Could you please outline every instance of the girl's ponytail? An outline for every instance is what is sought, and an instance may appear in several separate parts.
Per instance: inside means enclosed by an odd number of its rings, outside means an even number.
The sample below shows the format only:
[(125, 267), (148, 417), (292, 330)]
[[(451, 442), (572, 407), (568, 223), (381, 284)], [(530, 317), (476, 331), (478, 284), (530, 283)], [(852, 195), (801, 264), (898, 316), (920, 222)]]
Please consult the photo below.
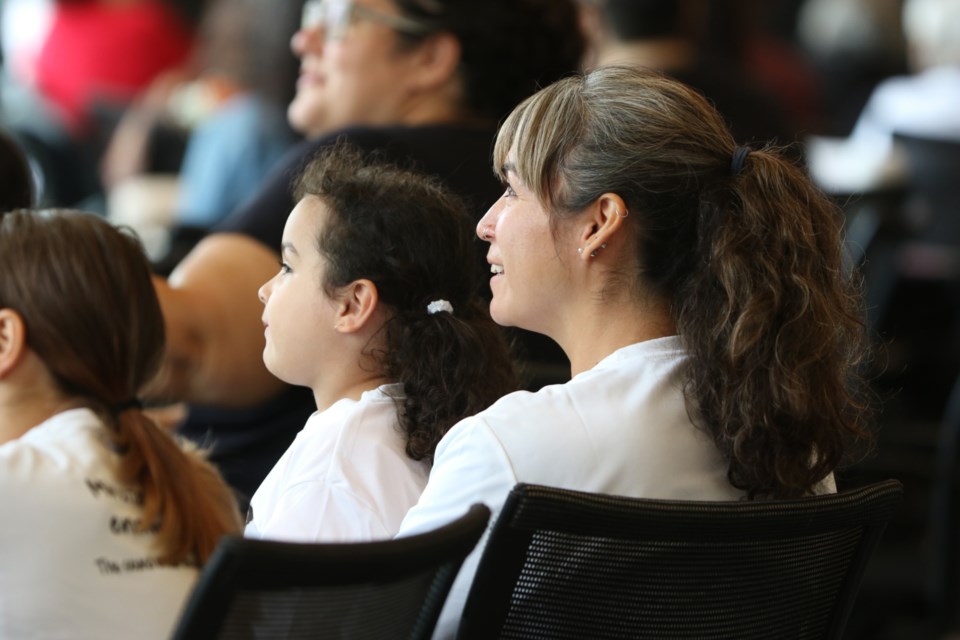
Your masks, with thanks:
[(140, 531), (156, 530), (161, 562), (172, 564), (188, 562), (204, 564), (224, 533), (239, 531), (241, 524), (235, 497), (213, 466), (191, 445), (182, 446), (169, 434), (161, 429), (139, 408), (133, 407), (125, 410), (100, 413), (104, 421), (115, 424), (114, 438), (120, 452), (120, 480), (130, 486), (140, 488), (143, 496), (143, 518), (140, 524)]
[(481, 300), (470, 296), (462, 305), (430, 313), (428, 307), (434, 300), (417, 309), (398, 312), (385, 327), (387, 345), (383, 359), (389, 377), (403, 384), (404, 392), (400, 421), (407, 435), (407, 454), (413, 459), (431, 461), (437, 444), (449, 428), (465, 417), (477, 413), (517, 387), (507, 345), (501, 330), (489, 317)]

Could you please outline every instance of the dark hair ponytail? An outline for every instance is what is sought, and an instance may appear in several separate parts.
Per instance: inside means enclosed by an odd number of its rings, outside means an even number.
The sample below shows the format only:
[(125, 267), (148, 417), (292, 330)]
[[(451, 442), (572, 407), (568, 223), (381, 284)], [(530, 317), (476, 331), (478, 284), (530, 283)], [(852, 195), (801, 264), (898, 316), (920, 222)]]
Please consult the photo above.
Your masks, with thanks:
[[(393, 314), (383, 327), (385, 339), (381, 350), (371, 352), (389, 378), (403, 384), (404, 394), (398, 416), (407, 436), (407, 452), (410, 458), (431, 460), (437, 443), (451, 426), (463, 418), (483, 410), (501, 396), (517, 388), (509, 350), (500, 328), (490, 318), (485, 305), (477, 294), (473, 222), (460, 201), (433, 179), (382, 161), (375, 154), (367, 157), (344, 143), (320, 153), (303, 172), (295, 189), (295, 201), (311, 195), (320, 198), (330, 213), (317, 239), (318, 251), (326, 258), (325, 286), (330, 293), (358, 279), (368, 279), (376, 285), (380, 303), (388, 306)], [(453, 311), (428, 312), (429, 303), (446, 300)]]
[(690, 271), (675, 299), (678, 330), (694, 358), (688, 389), (717, 444), (729, 460), (729, 481), (755, 497), (790, 497), (804, 495), (843, 462), (846, 441), (867, 436), (867, 397), (859, 366), (868, 353), (859, 285), (842, 261), (842, 212), (813, 186), (804, 174), (772, 149), (750, 152), (739, 175), (722, 176), (702, 191), (696, 247), (699, 268)]
[(424, 304), (423, 309), (398, 313), (386, 326), (387, 348), (383, 355), (388, 375), (404, 385), (405, 396), (400, 420), (407, 434), (407, 453), (411, 458), (432, 460), (436, 445), (449, 428), (464, 417), (481, 411), (499, 397), (517, 388), (511, 364), (507, 358), (501, 330), (489, 317), (484, 304), (475, 298), (450, 312), (443, 311), (428, 315)]

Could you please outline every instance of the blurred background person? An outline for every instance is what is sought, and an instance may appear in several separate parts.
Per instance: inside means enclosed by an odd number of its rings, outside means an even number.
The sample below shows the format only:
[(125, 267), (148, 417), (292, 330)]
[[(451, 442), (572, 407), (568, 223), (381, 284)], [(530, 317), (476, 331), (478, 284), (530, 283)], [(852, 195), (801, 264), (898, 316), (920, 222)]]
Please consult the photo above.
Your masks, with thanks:
[(798, 119), (746, 63), (746, 53), (752, 40), (743, 36), (763, 33), (745, 22), (749, 12), (740, 10), (741, 2), (705, 2), (701, 0), (581, 0), (585, 30), (590, 36), (590, 52), (585, 68), (614, 64), (631, 64), (659, 71), (685, 83), (707, 96), (728, 122), (737, 140), (747, 143), (772, 141), (784, 145), (794, 142), (798, 131), (805, 124)]
[(836, 136), (848, 135), (868, 98), (877, 84), (890, 76), (907, 73), (906, 48), (901, 17), (903, 0), (804, 0), (796, 10), (794, 32), (796, 43), (813, 66), (823, 88), (821, 93), (824, 114), (819, 133)]
[(888, 78), (878, 84), (858, 117), (850, 135), (845, 138), (814, 137), (809, 140), (810, 169), (815, 180), (830, 192), (856, 193), (899, 184), (905, 178), (906, 166), (894, 143), (894, 133), (900, 133), (925, 138), (960, 141), (960, 6), (960, 0), (906, 0), (903, 5), (902, 21), (912, 73)]
[[(267, 173), (298, 138), (286, 121), (286, 108), (293, 96), (298, 65), (288, 42), (300, 22), (302, 0), (207, 0), (201, 21), (193, 73), (157, 80), (156, 86), (126, 111), (101, 160), (101, 175), (107, 199), (107, 215), (116, 222), (133, 226), (143, 238), (158, 271), (166, 273), (210, 227), (255, 193)], [(160, 135), (180, 140), (170, 159), (156, 160), (162, 149), (153, 149)]]
[(37, 159), (46, 176), (40, 202), (47, 204), (72, 205), (87, 201), (100, 212), (103, 208), (96, 166), (108, 138), (123, 110), (161, 75), (186, 64), (192, 55), (195, 41), (195, 26), (190, 8), (202, 0), (52, 0), (45, 11), (25, 4), (27, 0), (21, 0), (4, 11), (4, 31), (17, 31), (25, 18), (37, 19), (37, 26), (24, 29), (34, 33), (21, 41), (5, 77), (2, 119)]
[[(460, 197), (477, 219), (503, 189), (490, 170), (489, 160), (497, 122), (528, 94), (579, 67), (584, 45), (573, 0), (489, 0), (481, 3), (450, 0), (313, 0), (304, 6), (302, 28), (293, 36), (292, 49), (302, 61), (296, 94), (288, 109), (289, 122), (308, 139), (289, 152), (253, 198), (223, 221), (180, 262), (167, 281), (156, 280), (170, 336), (166, 367), (150, 390), (155, 397), (191, 401), (189, 413), (179, 432), (212, 448), (211, 455), (233, 485), (248, 499), (316, 407), (308, 390), (284, 386), (263, 366), (261, 308), (254, 292), (275, 273), (284, 224), (294, 204), (290, 191), (291, 180), (317, 151), (343, 138), (366, 151), (378, 151), (387, 159), (437, 177)], [(547, 364), (548, 372), (532, 384), (569, 377), (569, 368), (555, 343), (527, 341), (524, 363)], [(488, 270), (478, 244), (475, 268)]]

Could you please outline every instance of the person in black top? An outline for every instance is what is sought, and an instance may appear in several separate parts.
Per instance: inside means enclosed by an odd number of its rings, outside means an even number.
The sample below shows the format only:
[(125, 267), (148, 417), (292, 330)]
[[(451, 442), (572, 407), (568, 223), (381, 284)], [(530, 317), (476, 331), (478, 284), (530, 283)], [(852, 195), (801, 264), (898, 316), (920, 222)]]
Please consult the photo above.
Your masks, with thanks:
[(32, 173), (26, 153), (12, 136), (0, 129), (0, 213), (14, 209), (27, 208), (33, 205), (34, 195), (34, 185)]
[[(229, 216), (178, 265), (167, 280), (155, 279), (167, 322), (168, 346), (163, 372), (146, 391), (153, 398), (190, 401), (190, 411), (180, 433), (206, 446), (228, 480), (246, 501), (301, 427), (313, 407), (309, 391), (287, 387), (267, 372), (260, 359), (263, 343), (257, 287), (278, 269), (281, 232), (292, 205), (290, 180), (321, 149), (342, 138), (367, 152), (378, 151), (388, 160), (438, 177), (468, 203), (477, 220), (503, 189), (488, 167), (497, 122), (528, 94), (578, 69), (584, 45), (573, 0), (485, 0), (479, 3), (448, 0), (309, 0), (304, 7), (304, 24), (291, 43), (302, 64), (296, 95), (288, 110), (289, 122), (309, 139), (291, 151), (253, 199)], [(553, 345), (534, 344), (534, 358), (558, 361)]]
[(760, 146), (771, 141), (781, 145), (793, 144), (797, 133), (796, 126), (775, 94), (768, 90), (741, 61), (719, 50), (708, 38), (710, 22), (720, 22), (716, 15), (730, 12), (734, 6), (728, 3), (705, 3), (687, 0), (605, 0), (584, 4), (584, 20), (590, 27), (591, 53), (586, 66), (631, 65), (656, 70), (693, 88), (706, 97), (719, 111), (738, 142)]

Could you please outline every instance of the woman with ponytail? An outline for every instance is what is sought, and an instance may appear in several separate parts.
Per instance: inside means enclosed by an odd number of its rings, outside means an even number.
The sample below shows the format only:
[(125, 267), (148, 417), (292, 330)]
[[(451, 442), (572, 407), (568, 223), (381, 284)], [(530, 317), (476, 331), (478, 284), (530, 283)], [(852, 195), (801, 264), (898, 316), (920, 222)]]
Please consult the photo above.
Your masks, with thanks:
[[(842, 213), (776, 150), (737, 146), (720, 116), (703, 97), (679, 83), (640, 69), (608, 67), (550, 85), (518, 106), (500, 127), (493, 162), (507, 189), (479, 223), (476, 234), (490, 245), (492, 316), (497, 323), (540, 332), (556, 340), (570, 359), (573, 377), (567, 384), (507, 396), (487, 410), (455, 426), (438, 446), (429, 484), (401, 527), (402, 535), (437, 527), (482, 500), (497, 514), (510, 489), (519, 481), (593, 492), (660, 499), (719, 500), (790, 498), (835, 491), (834, 470), (849, 457), (852, 443), (869, 438), (858, 366), (866, 352), (859, 292), (842, 259)], [(462, 568), (441, 621), (441, 637), (453, 634), (483, 543)]]
[(215, 470), (195, 451), (186, 451), (147, 417), (136, 398), (137, 390), (157, 372), (164, 345), (164, 323), (140, 242), (94, 215), (77, 212), (21, 210), (0, 215), (0, 504), (3, 508), (0, 548), (0, 637), (167, 638), (202, 565), (223, 534), (240, 530), (239, 516), (233, 495)]
[(252, 498), (245, 534), (250, 537), (306, 541), (360, 541), (392, 537), (425, 485), (436, 445), (450, 426), (517, 388), (506, 343), (477, 293), (473, 223), (462, 203), (435, 180), (367, 156), (343, 143), (322, 152), (304, 169), (293, 194), (296, 205), (287, 220), (282, 239), (280, 272), (260, 288), (265, 334), (264, 361), (267, 368), (285, 382), (311, 388), (317, 409)]

